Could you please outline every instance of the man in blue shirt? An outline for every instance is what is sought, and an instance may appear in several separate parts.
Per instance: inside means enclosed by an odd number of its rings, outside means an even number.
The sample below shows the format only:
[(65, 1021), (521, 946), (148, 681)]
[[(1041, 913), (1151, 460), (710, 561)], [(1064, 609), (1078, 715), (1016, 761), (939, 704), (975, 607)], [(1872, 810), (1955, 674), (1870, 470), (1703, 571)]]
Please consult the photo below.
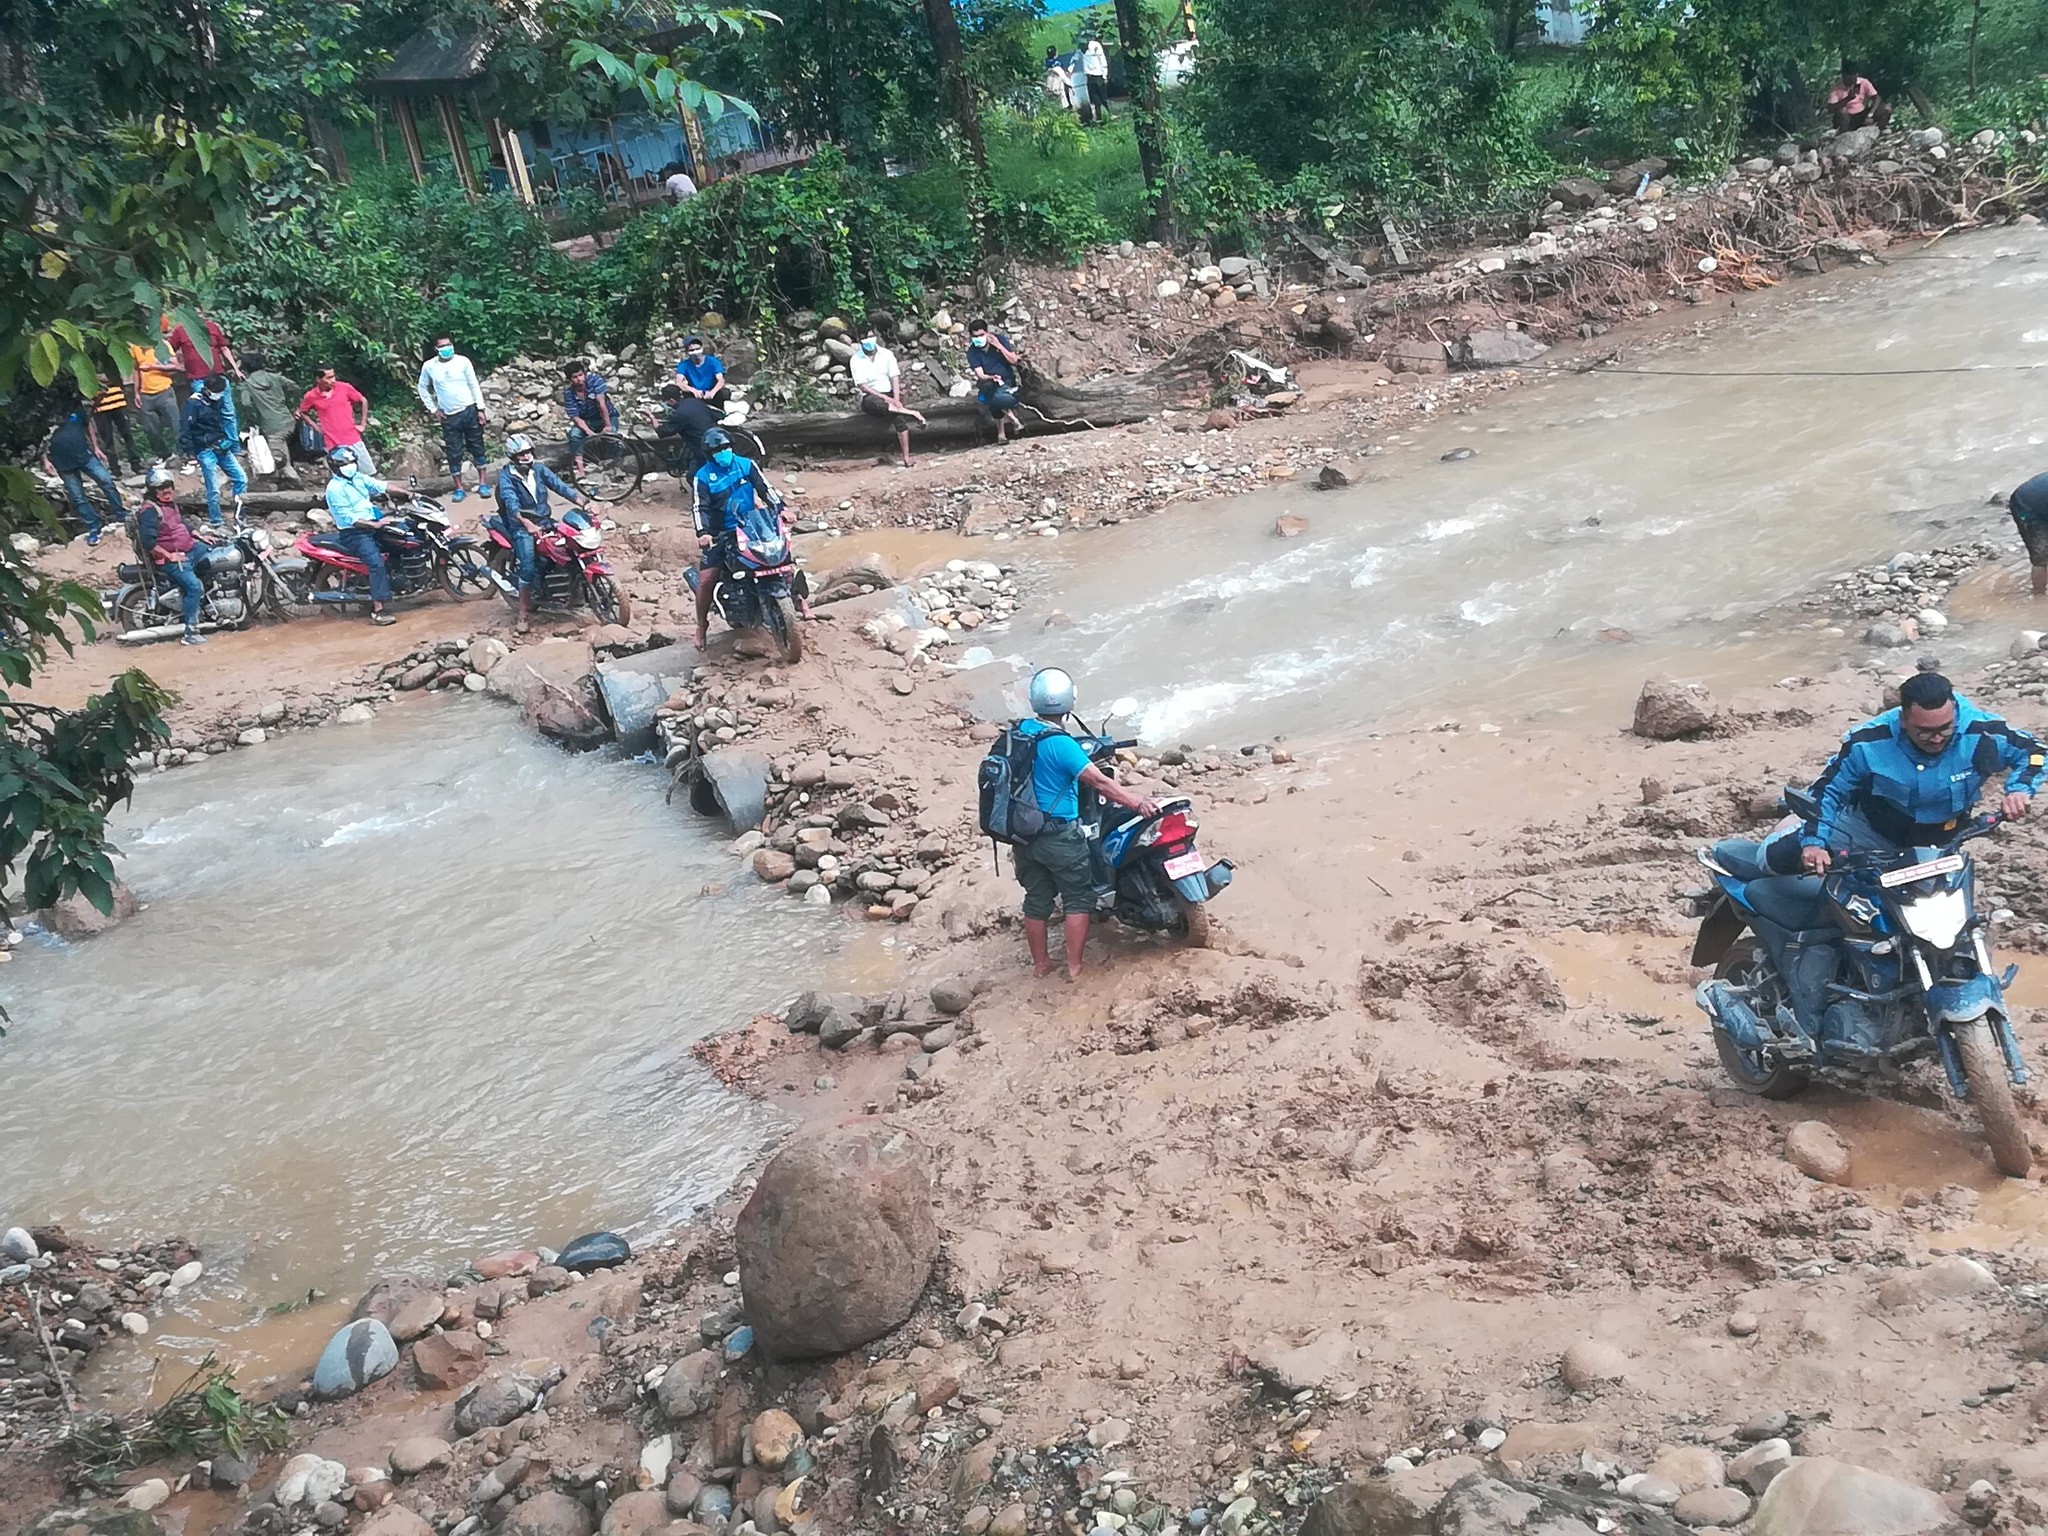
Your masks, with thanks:
[(736, 527), (763, 505), (779, 518), (783, 504), (755, 462), (735, 452), (724, 429), (713, 426), (701, 439), (706, 461), (691, 478), (694, 523), (701, 552), (699, 578), (696, 590), (696, 644), (700, 652), (708, 647), (708, 626), (717, 584), (737, 554), (732, 541)]
[(701, 337), (692, 336), (686, 339), (684, 357), (677, 363), (675, 371), (677, 381), (687, 393), (703, 400), (713, 408), (723, 413), (729, 398), (724, 367), (721, 360), (714, 354), (709, 354)]
[(499, 474), (497, 526), (512, 543), (517, 562), (520, 591), (516, 630), (522, 633), (529, 629), (532, 600), (539, 587), (536, 539), (556, 522), (548, 500), (551, 492), (588, 511), (589, 501), (545, 465), (537, 462), (531, 438), (517, 433), (506, 440), (507, 465)]
[(2008, 499), (2008, 508), (2029, 555), (2032, 593), (2037, 598), (2048, 594), (2048, 471), (2034, 476), (2017, 488)]
[(1852, 729), (1812, 789), (1820, 807), (1817, 821), (1801, 829), (1801, 863), (1816, 875), (1829, 869), (1832, 850), (1881, 852), (1947, 844), (1973, 810), (1988, 779), (2002, 767), (2006, 773), (2001, 811), (2010, 819), (2025, 815), (2048, 760), (2039, 741), (1956, 695), (1949, 681), (1938, 673), (1924, 672), (1907, 679), (1900, 687), (1901, 706)]
[(374, 531), (385, 511), (374, 499), (391, 493), (388, 485), (361, 472), (351, 448), (330, 449), (329, 458), (332, 474), (325, 493), (326, 505), (334, 523), (333, 544), (362, 563), (366, 568), (372, 601), (372, 624), (383, 626), (397, 622), (384, 608), (392, 595), (387, 567)]
[(573, 462), (572, 471), (579, 476), (584, 472), (583, 447), (590, 435), (615, 431), (616, 418), (606, 384), (601, 376), (578, 361), (565, 365), (567, 384), (561, 399), (569, 419), (567, 438)]
[(1063, 908), (1067, 976), (1071, 981), (1081, 975), (1084, 949), (1096, 903), (1096, 883), (1091, 847), (1080, 826), (1079, 790), (1083, 784), (1102, 798), (1149, 816), (1157, 814), (1158, 805), (1119, 784), (1093, 765), (1085, 748), (1064, 730), (1063, 723), (1074, 707), (1075, 691), (1071, 677), (1061, 669), (1044, 668), (1032, 676), (1028, 693), (1035, 718), (1018, 723), (1017, 731), (1037, 741), (1032, 772), (1034, 798), (1047, 820), (1040, 834), (1012, 848), (1015, 872), (1024, 889), (1023, 920), (1035, 974), (1052, 975), (1048, 927), (1056, 899)]
[(1019, 355), (1007, 335), (992, 331), (987, 320), (977, 319), (971, 323), (967, 362), (976, 385), (980, 404), (998, 426), (998, 444), (1007, 442), (1009, 431), (1021, 432), (1022, 423), (1017, 413), (1017, 367)]
[(96, 452), (86, 411), (82, 407), (68, 413), (52, 435), (45, 453), (45, 466), (61, 480), (72, 510), (86, 529), (86, 542), (93, 547), (100, 543), (102, 523), (97, 510), (84, 491), (83, 480), (89, 477), (103, 491), (115, 516), (126, 518), (126, 507), (111, 473)]

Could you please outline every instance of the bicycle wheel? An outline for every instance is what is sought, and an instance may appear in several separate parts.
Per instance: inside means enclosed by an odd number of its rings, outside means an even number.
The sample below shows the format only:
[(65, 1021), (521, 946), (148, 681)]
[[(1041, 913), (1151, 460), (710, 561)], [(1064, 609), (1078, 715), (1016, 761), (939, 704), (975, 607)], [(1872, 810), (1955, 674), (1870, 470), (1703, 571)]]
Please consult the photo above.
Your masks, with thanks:
[(766, 442), (751, 429), (743, 426), (733, 426), (724, 428), (736, 451), (756, 464), (765, 466), (768, 461), (769, 451)]
[(578, 487), (593, 500), (603, 503), (618, 503), (636, 491), (649, 468), (648, 452), (638, 440), (613, 433), (602, 433), (588, 438), (583, 445), (584, 469), (576, 477)]

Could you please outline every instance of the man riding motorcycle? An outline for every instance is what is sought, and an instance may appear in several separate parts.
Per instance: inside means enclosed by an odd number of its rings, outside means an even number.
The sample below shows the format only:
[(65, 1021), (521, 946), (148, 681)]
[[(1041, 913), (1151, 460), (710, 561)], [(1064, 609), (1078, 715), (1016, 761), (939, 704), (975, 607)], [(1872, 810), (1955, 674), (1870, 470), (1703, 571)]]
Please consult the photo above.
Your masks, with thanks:
[[(533, 596), (539, 585), (536, 538), (551, 529), (556, 521), (548, 500), (551, 491), (587, 512), (591, 505), (588, 499), (544, 464), (538, 463), (531, 438), (517, 433), (506, 440), (507, 464), (499, 474), (497, 490), (499, 509), (491, 521), (512, 543), (517, 563), (520, 590), (516, 631), (528, 631)], [(563, 520), (577, 522), (573, 514)]]
[(137, 510), (136, 537), (137, 551), (155, 567), (159, 575), (180, 587), (183, 625), (182, 645), (199, 645), (207, 643), (197, 627), (204, 591), (191, 557), (200, 541), (177, 504), (175, 477), (169, 469), (159, 463), (148, 472), (144, 499)]
[[(728, 434), (720, 427), (706, 431), (701, 442), (708, 460), (692, 477), (693, 517), (700, 547), (700, 577), (696, 591), (696, 645), (701, 651), (708, 646), (708, 628), (717, 584), (736, 557), (731, 536), (739, 520), (760, 504), (765, 504), (778, 516), (783, 515), (784, 501), (770, 487), (756, 463), (734, 452)], [(809, 617), (807, 602), (802, 611)]]
[(392, 597), (391, 582), (382, 549), (374, 532), (387, 510), (375, 498), (395, 497), (408, 500), (410, 495), (362, 472), (353, 448), (346, 446), (330, 449), (328, 458), (332, 474), (325, 493), (326, 507), (335, 525), (334, 544), (365, 566), (371, 598), (371, 623), (381, 626), (393, 625), (397, 619), (384, 609)]

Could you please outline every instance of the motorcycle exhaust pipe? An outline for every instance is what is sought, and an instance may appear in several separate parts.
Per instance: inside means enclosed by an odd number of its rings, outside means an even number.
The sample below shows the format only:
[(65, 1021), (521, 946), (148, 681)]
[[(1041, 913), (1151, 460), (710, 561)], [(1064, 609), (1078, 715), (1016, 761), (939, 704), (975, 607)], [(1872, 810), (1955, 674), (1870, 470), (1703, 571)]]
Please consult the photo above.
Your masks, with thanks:
[(1777, 1038), (1745, 1000), (1740, 997), (1727, 981), (1710, 980), (1700, 984), (1695, 993), (1695, 1002), (1709, 1017), (1714, 1027), (1724, 1032), (1740, 1048), (1753, 1051), (1761, 1050), (1777, 1043)]
[[(183, 623), (171, 623), (117, 634), (114, 638), (122, 645), (142, 645), (180, 637), (184, 632)], [(214, 621), (202, 621), (196, 626), (202, 633), (220, 631), (224, 626)]]

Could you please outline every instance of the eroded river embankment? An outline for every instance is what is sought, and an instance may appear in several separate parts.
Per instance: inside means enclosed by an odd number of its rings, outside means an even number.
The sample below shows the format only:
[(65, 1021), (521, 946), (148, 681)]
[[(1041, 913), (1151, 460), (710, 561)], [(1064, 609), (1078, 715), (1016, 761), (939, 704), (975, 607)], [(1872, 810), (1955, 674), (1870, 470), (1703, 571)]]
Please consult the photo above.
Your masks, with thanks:
[[(350, 1294), (375, 1271), (610, 1226), (644, 1233), (721, 1191), (774, 1132), (771, 1113), (721, 1090), (688, 1048), (827, 971), (846, 929), (739, 876), (721, 837), (664, 800), (658, 772), (545, 749), (490, 703), (390, 709), (374, 726), (302, 736), (149, 780), (119, 823), (131, 880), (151, 911), (92, 945), (25, 956), (0, 979), (13, 1030), (0, 1058), (14, 1108), (0, 1126), (0, 1213), (108, 1234), (179, 1231), (204, 1244), (218, 1275), (215, 1322), (322, 1288)], [(1942, 243), (1880, 275), (1772, 294), (1710, 344), (1666, 350), (1650, 365), (1696, 376), (1559, 375), (1489, 410), (1386, 442), (1374, 482), (1340, 493), (1264, 492), (1044, 545), (966, 546), (1025, 562), (1038, 596), (1008, 634), (987, 637), (1000, 655), (1079, 670), (1094, 701), (1135, 694), (1151, 740), (1334, 737), (1453, 710), (1514, 723), (1560, 708), (1614, 720), (1643, 674), (1676, 661), (1726, 681), (1817, 670), (1855, 647), (1824, 628), (1743, 638), (1748, 616), (1856, 560), (1998, 526), (1986, 498), (2042, 466), (2037, 365), (2048, 360), (2048, 236), (2019, 229)], [(1943, 648), (2002, 647), (2020, 601), (2002, 595)], [(1309, 534), (1283, 544), (1270, 531), (1279, 510), (1305, 512)], [(1037, 615), (1057, 605), (1074, 625), (1041, 631)]]

